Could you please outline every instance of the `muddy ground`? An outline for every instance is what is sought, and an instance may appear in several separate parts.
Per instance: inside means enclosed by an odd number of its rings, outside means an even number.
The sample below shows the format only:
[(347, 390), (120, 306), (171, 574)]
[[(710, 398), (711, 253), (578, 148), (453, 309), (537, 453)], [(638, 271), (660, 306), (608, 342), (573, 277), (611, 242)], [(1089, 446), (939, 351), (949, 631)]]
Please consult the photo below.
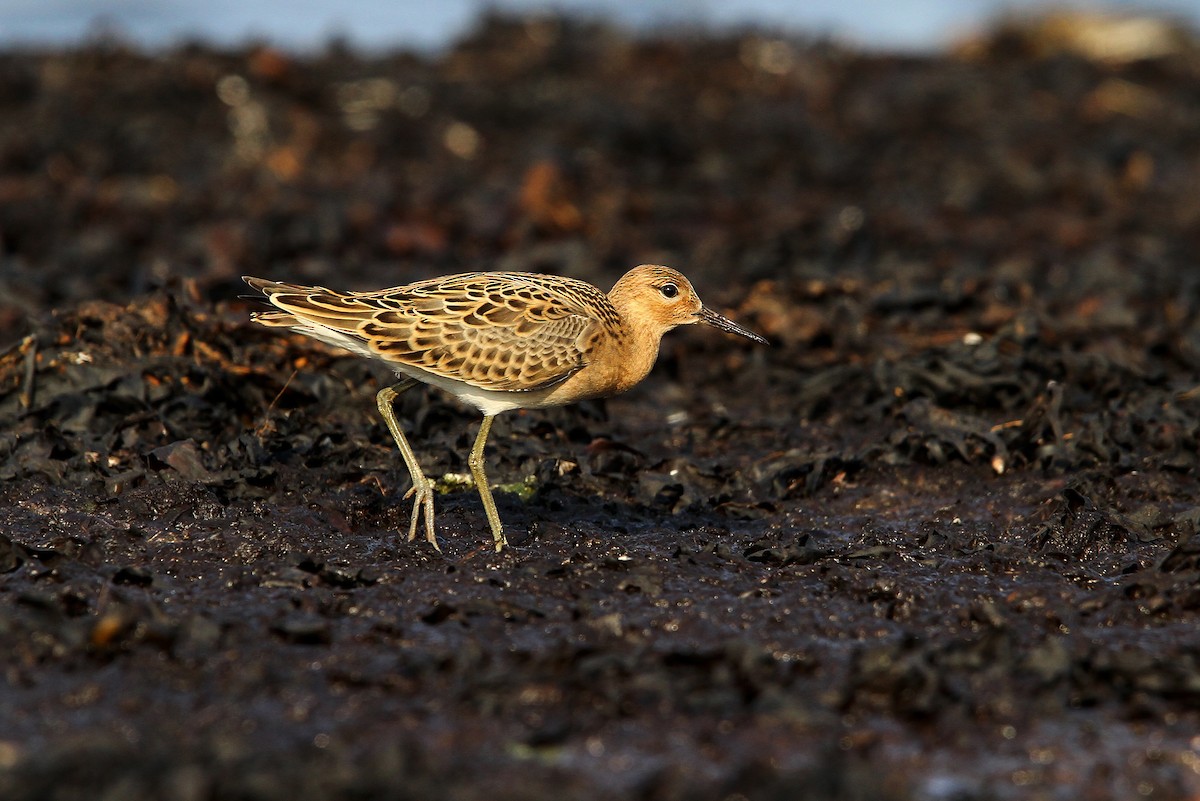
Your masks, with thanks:
[[(103, 40), (63, 53), (0, 53), (0, 797), (5, 799), (632, 798), (997, 799), (1195, 798), (1200, 791), (1200, 270), (1200, 58), (1187, 31), (1155, 57), (1100, 61), (1024, 29), (1002, 32), (940, 57), (892, 57), (767, 36), (634, 38), (609, 28), (551, 20), (492, 20), (443, 56), (364, 55), (336, 45), (317, 57), (187, 46), (155, 55)], [(437, 519), (444, 553), (405, 540), (407, 475), (373, 403), (385, 372), (309, 341), (250, 327), (240, 273), (364, 290), (466, 269), (530, 269), (579, 276), (607, 288), (627, 267), (646, 260), (681, 266), (709, 303), (772, 339), (769, 350), (707, 329), (669, 334), (654, 374), (626, 397), (498, 418), (488, 464), (513, 549), (496, 556), (476, 492), (447, 480)], [(405, 395), (401, 415), (429, 475), (463, 474), (477, 416), (434, 390)]]

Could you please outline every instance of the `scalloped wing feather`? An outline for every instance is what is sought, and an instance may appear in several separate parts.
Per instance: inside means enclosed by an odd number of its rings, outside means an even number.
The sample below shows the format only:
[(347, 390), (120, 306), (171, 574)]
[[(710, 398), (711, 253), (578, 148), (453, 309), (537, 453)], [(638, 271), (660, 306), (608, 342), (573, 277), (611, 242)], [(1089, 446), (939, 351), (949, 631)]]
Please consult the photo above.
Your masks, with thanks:
[(604, 294), (590, 284), (567, 278), (517, 273), (468, 273), (375, 292), (338, 293), (321, 287), (306, 287), (254, 279), (250, 285), (263, 292), (281, 312), (261, 312), (256, 318), (263, 324), (296, 329), (319, 338), (318, 330), (327, 329), (334, 344), (347, 338), (384, 361), (407, 365), (487, 390), (500, 391), (528, 391), (546, 388), (566, 379), (585, 366), (592, 341), (602, 330), (611, 335), (617, 328), (620, 316)]

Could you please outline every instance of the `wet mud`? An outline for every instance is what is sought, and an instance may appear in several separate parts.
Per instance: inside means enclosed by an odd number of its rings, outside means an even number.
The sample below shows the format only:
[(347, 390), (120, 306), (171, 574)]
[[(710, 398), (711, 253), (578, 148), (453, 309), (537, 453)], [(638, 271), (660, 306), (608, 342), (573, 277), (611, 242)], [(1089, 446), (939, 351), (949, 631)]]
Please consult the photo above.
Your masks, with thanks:
[[(61, 53), (10, 52), (0, 56), (0, 798), (431, 798), (1187, 799), (1200, 794), (1200, 329), (1198, 56), (1186, 31), (1155, 57), (1105, 62), (1011, 29), (941, 57), (888, 57), (765, 36), (638, 38), (583, 22), (491, 20), (443, 56), (362, 55), (336, 45), (317, 57), (187, 46), (152, 56), (109, 40)], [(251, 327), (240, 273), (364, 290), (467, 269), (528, 269), (573, 275), (605, 287), (639, 261), (680, 266), (709, 304), (771, 339), (770, 349), (701, 329), (670, 333), (650, 379), (619, 399), (497, 418), (487, 460), (512, 549), (495, 555), (477, 494), (460, 480), (478, 418), (433, 389), (404, 394), (398, 409), (427, 472), (448, 490), (437, 498), (442, 554), (407, 538), (407, 475), (373, 401), (387, 372), (310, 341)]]

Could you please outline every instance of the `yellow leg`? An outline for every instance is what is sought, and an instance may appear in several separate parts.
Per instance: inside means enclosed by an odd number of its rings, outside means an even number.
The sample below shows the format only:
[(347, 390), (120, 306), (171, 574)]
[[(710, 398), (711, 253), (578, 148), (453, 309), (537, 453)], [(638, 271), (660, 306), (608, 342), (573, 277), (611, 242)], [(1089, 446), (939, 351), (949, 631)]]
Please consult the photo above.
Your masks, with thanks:
[(400, 427), (393, 408), (394, 399), (418, 383), (415, 379), (407, 379), (395, 385), (382, 389), (377, 395), (378, 408), (395, 440), (410, 474), (412, 487), (404, 498), (415, 495), (410, 525), (409, 541), (415, 540), (420, 513), (424, 510), (426, 538), (437, 550), (441, 550), (437, 542), (434, 530), (433, 484), (424, 474)]
[(499, 552), (508, 544), (503, 532), (499, 516), (488, 482), (484, 467), (484, 450), (493, 420), (495, 415), (485, 415), (483, 419), (474, 445), (469, 455), (468, 464), (482, 500), (487, 518), (492, 530), (496, 551)]

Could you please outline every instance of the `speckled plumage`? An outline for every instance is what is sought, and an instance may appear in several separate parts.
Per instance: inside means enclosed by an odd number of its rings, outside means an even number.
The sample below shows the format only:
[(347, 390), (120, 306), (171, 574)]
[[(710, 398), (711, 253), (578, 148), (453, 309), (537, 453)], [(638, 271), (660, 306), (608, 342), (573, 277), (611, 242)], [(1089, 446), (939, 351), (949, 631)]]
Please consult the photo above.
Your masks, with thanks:
[(762, 342), (762, 338), (703, 307), (686, 277), (669, 267), (642, 264), (622, 277), (608, 294), (577, 279), (537, 274), (508, 272), (459, 274), (372, 292), (343, 292), (246, 277), (247, 284), (263, 293), (276, 310), (252, 313), (252, 320), (266, 326), (291, 329), (387, 364), (406, 380), (379, 393), (379, 406), (412, 475), (415, 500), (409, 538), (414, 539), (420, 511), (424, 507), (427, 539), (434, 545), (432, 484), (421, 471), (392, 411), (393, 398), (419, 381), (435, 385), (478, 407), (485, 417), (469, 462), (488, 515), (497, 551), (506, 543), (483, 470), (482, 452), (493, 416), (505, 410), (558, 405), (622, 392), (642, 380), (655, 362), (662, 334), (679, 325), (701, 322)]
[(322, 327), (361, 342), (374, 356), (390, 364), (409, 366), (488, 390), (525, 392), (552, 386), (582, 368), (595, 337), (620, 337), (620, 315), (606, 296), (594, 286), (574, 279), (523, 273), (464, 273), (374, 292), (339, 293), (327, 289), (247, 279), (251, 286), (262, 291), (282, 311), (255, 313), (254, 320), (265, 325), (304, 329)]

